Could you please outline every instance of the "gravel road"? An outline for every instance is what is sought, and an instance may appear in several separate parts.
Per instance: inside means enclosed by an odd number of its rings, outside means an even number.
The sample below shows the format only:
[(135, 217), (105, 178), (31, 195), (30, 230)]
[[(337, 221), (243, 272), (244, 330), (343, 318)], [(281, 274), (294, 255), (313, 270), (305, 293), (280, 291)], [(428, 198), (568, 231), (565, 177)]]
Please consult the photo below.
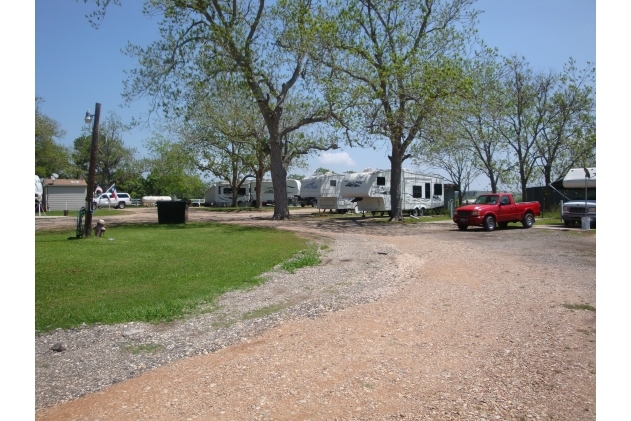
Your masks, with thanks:
[[(271, 221), (268, 213), (211, 213), (191, 208), (188, 220), (262, 225), (291, 230), (330, 247), (320, 266), (300, 269), (293, 275), (274, 270), (266, 275), (268, 282), (254, 289), (226, 294), (212, 313), (161, 325), (134, 323), (51, 332), (35, 336), (36, 370), (36, 420), (377, 420), (400, 419), (427, 420), (592, 420), (596, 419), (595, 311), (576, 308), (577, 304), (596, 307), (596, 231), (558, 229), (513, 227), (489, 233), (474, 228), (461, 233), (453, 223), (383, 224), (370, 217), (336, 220), (312, 213), (314, 209), (297, 209), (291, 221)], [(119, 216), (107, 217), (108, 235), (115, 236), (117, 223), (157, 222), (156, 209), (127, 209)], [(36, 229), (73, 229), (74, 218), (37, 218)], [(49, 347), (62, 341), (68, 349), (53, 353)]]

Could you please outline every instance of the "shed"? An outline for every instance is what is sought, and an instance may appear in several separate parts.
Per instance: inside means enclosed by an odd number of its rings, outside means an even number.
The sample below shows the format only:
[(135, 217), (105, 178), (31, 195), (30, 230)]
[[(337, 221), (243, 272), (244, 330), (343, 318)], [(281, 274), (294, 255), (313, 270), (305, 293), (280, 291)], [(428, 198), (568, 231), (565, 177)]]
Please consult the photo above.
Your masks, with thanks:
[(44, 208), (51, 211), (62, 210), (78, 210), (85, 205), (87, 193), (87, 184), (85, 180), (69, 179), (45, 179), (43, 182), (43, 202)]

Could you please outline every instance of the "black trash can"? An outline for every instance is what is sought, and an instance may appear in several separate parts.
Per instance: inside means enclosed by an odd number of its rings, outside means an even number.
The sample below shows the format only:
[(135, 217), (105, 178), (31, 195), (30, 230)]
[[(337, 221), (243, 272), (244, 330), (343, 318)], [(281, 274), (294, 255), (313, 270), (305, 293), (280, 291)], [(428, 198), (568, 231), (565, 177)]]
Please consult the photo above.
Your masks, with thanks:
[(158, 210), (158, 220), (159, 224), (179, 224), (186, 223), (188, 216), (188, 203), (185, 201), (158, 201), (156, 203)]

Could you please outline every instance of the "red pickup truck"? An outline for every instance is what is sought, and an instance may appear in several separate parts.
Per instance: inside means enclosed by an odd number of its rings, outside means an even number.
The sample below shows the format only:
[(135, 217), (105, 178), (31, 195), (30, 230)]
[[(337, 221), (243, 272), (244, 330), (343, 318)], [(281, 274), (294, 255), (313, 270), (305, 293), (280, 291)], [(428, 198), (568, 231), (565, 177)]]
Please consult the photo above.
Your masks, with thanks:
[(499, 193), (497, 194), (486, 194), (479, 196), (473, 204), (466, 205), (458, 208), (454, 211), (453, 220), (458, 226), (459, 230), (465, 230), (470, 226), (483, 226), (484, 230), (489, 231), (493, 231), (496, 227), (505, 228), (509, 222), (521, 222), (524, 228), (529, 228), (535, 223), (535, 216), (540, 216), (540, 205), (538, 201), (515, 203), (513, 197), (510, 193)]

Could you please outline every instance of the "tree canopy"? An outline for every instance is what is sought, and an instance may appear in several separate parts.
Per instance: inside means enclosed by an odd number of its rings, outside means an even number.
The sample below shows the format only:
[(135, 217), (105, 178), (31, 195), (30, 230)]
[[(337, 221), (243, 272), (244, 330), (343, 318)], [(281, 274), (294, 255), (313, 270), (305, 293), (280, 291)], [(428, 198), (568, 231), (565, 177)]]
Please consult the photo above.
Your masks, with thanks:
[(50, 177), (54, 172), (63, 178), (72, 177), (72, 167), (70, 157), (70, 150), (66, 147), (58, 143), (58, 140), (64, 136), (65, 132), (58, 122), (43, 114), (40, 109), (40, 105), (44, 100), (41, 98), (35, 98), (35, 174), (41, 177)]

